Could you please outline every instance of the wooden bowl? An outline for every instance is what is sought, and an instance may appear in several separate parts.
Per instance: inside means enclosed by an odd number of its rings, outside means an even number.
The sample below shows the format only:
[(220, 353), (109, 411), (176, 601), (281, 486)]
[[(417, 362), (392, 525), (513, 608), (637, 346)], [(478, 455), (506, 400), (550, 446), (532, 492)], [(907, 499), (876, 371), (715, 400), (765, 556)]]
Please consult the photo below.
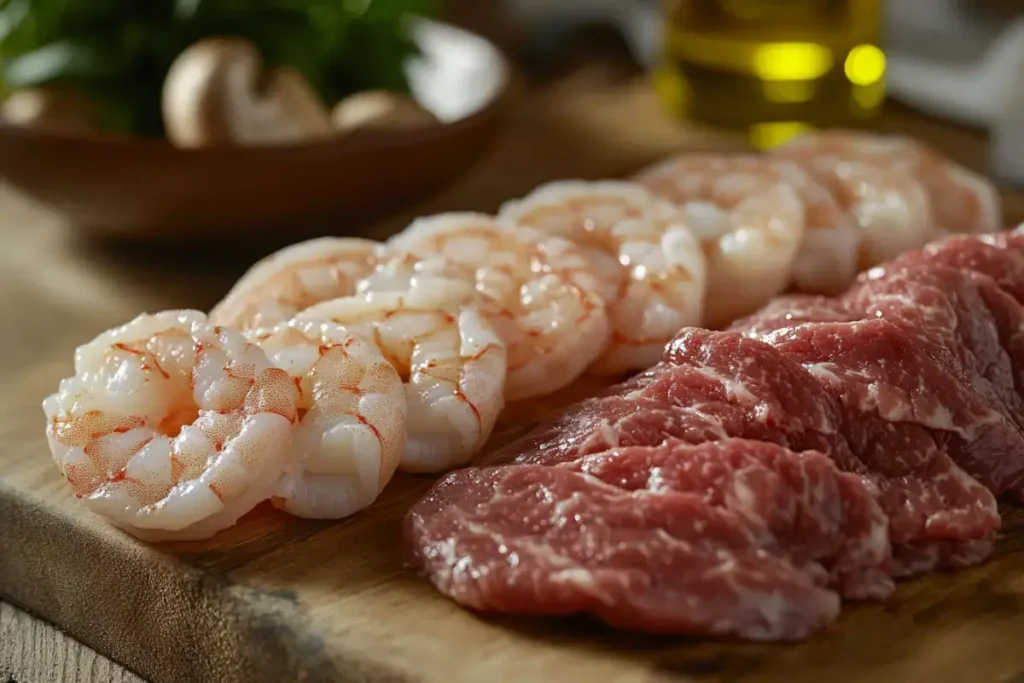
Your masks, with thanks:
[(484, 155), (499, 133), (511, 96), (512, 71), (507, 59), (485, 38), (446, 24), (417, 18), (412, 32), (423, 53), (405, 64), (414, 97), (441, 120), (441, 124), (414, 130), (360, 133), (326, 141), (276, 146), (179, 149), (164, 140), (109, 135), (75, 136), (0, 124), (0, 178), (85, 232), (147, 240), (205, 239), (236, 236), (289, 238), (316, 233), (344, 234), (352, 223), (377, 217), (428, 197), (456, 180)]

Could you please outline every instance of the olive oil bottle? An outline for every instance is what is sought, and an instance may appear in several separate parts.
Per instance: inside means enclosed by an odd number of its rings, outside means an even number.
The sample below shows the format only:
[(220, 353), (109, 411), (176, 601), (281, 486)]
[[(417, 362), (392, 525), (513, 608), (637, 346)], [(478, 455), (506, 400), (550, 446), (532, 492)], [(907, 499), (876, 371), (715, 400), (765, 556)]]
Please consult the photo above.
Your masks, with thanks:
[(663, 60), (655, 76), (659, 95), (678, 116), (705, 123), (749, 132), (751, 142), (761, 149), (772, 147), (809, 128), (855, 126), (867, 122), (879, 111), (885, 96), (885, 56), (881, 46), (884, 0), (662, 0), (666, 31)]

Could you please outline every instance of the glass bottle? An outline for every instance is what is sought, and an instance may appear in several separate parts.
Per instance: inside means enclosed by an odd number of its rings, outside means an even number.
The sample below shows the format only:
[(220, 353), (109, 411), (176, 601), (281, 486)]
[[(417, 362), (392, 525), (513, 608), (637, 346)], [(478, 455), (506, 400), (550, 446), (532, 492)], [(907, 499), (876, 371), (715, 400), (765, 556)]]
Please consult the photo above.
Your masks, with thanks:
[(885, 56), (881, 46), (883, 0), (662, 0), (666, 33), (662, 63), (655, 76), (660, 97), (679, 117), (747, 132), (754, 147), (770, 148), (809, 128), (858, 126), (867, 122), (880, 110), (885, 96)]

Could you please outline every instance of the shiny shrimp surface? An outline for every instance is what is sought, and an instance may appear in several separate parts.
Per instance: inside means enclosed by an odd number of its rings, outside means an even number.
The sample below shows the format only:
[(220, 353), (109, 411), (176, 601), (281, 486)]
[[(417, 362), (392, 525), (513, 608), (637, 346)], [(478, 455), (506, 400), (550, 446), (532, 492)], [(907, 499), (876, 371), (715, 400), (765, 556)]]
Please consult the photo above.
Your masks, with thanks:
[(357, 280), (373, 270), (379, 243), (366, 239), (325, 237), (294, 244), (266, 257), (254, 265), (242, 276), (225, 297), (210, 312), (210, 322), (243, 330), (267, 328), (289, 320), (299, 311), (321, 302), (354, 294)]
[(833, 164), (842, 163), (835, 160), (858, 161), (909, 175), (920, 183), (928, 199), (933, 226), (928, 239), (955, 233), (991, 233), (1001, 228), (1001, 205), (997, 190), (989, 181), (947, 158), (923, 143), (908, 137), (896, 135), (879, 135), (843, 130), (837, 130), (803, 135), (777, 150), (776, 154), (804, 160), (823, 157)]
[(330, 321), (343, 326), (351, 332), (373, 340), (404, 380), (407, 406), (407, 436), (400, 469), (413, 472), (439, 472), (465, 463), (483, 447), (504, 404), (504, 389), (507, 366), (506, 350), (497, 333), (477, 309), (448, 307), (425, 293), (418, 297), (386, 292), (338, 299), (320, 304), (299, 313), (297, 320)]
[[(722, 214), (740, 206), (748, 198), (764, 193), (778, 192), (777, 185), (785, 185), (794, 190), (803, 210), (804, 231), (793, 259), (790, 280), (801, 291), (833, 295), (847, 287), (856, 275), (860, 237), (858, 226), (837, 202), (831, 191), (813, 178), (797, 164), (785, 160), (753, 155), (714, 156), (703, 154), (683, 154), (655, 165), (638, 175), (637, 180), (654, 193), (686, 209), (692, 201), (695, 224), (702, 224), (706, 217), (717, 216), (724, 226), (727, 222)], [(781, 239), (776, 242), (777, 250), (769, 255), (771, 263), (781, 266), (789, 257), (793, 231), (775, 232)], [(769, 277), (764, 276), (769, 290), (778, 288), (778, 280)], [(725, 283), (716, 284), (715, 298), (722, 296)], [(785, 210), (779, 210), (780, 220), (785, 220)], [(735, 244), (722, 245), (735, 249)], [(712, 318), (723, 317), (713, 312)]]
[(893, 258), (904, 252), (922, 246), (934, 233), (933, 213), (924, 186), (913, 176), (895, 165), (857, 158), (852, 155), (827, 153), (806, 146), (777, 150), (776, 155), (799, 162), (812, 175), (830, 189), (839, 203), (855, 221), (860, 231), (861, 244), (858, 256), (858, 269), (863, 270)]
[(392, 256), (381, 263), (374, 274), (359, 283), (359, 292), (426, 292), (444, 297), (451, 305), (474, 305), (496, 330), (507, 348), (508, 368), (505, 392), (506, 400), (519, 400), (552, 393), (577, 379), (607, 346), (610, 328), (599, 284), (582, 252), (571, 242), (524, 229), (513, 232), (502, 230), (492, 216), (473, 213), (451, 213), (420, 219), (387, 243)]
[(288, 373), (273, 366), (263, 351), (232, 330), (211, 326), (202, 312), (169, 311), (138, 317), (123, 326), (104, 333), (76, 350), (75, 375), (61, 382), (58, 391), (42, 402), (48, 422), (46, 433), (51, 452), (75, 494), (89, 509), (134, 535), (149, 541), (204, 539), (227, 527), (273, 492), (288, 462), (296, 414), (296, 391)]
[(350, 334), (345, 328), (330, 322), (292, 320), (268, 330), (249, 331), (247, 337), (262, 348), (276, 366), (288, 372), (298, 389), (298, 408), (300, 419), (294, 433), (291, 461), (279, 483), (272, 501), (275, 506), (299, 517), (340, 519), (370, 505), (390, 480), (398, 465), (405, 447), (406, 401), (402, 381), (395, 369), (372, 342)]
[(542, 186), (524, 198), (504, 204), (498, 219), (508, 230), (534, 230), (573, 241), (581, 247), (604, 286), (603, 295), (607, 303), (612, 332), (609, 346), (589, 368), (596, 374), (615, 374), (649, 367), (660, 359), (664, 345), (681, 327), (702, 323), (706, 275), (705, 257), (698, 240), (684, 224), (680, 213), (671, 203), (657, 198), (636, 183), (611, 181), (559, 181)]

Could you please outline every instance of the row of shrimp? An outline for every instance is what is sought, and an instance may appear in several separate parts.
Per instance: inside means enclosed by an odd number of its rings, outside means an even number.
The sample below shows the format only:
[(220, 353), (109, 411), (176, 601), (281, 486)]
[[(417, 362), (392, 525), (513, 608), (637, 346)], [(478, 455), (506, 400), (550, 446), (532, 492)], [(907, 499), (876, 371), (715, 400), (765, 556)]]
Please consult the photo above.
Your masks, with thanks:
[(874, 135), (842, 130), (803, 135), (765, 155), (682, 155), (657, 164), (637, 175), (637, 182), (656, 195), (679, 205), (685, 215), (683, 222), (699, 234), (709, 261), (704, 326), (718, 327), (751, 312), (784, 290), (833, 295), (845, 289), (860, 272), (949, 233), (991, 233), (1001, 228), (1000, 195), (990, 182), (949, 160), (921, 142), (901, 136)]
[(135, 536), (148, 540), (203, 539), (231, 525), (264, 500), (299, 517), (341, 519), (372, 504), (397, 471), (437, 473), (465, 464), (483, 448), (507, 402), (536, 398), (562, 389), (587, 373), (616, 378), (655, 364), (667, 342), (685, 325), (719, 326), (752, 311), (786, 289), (828, 294), (846, 287), (859, 271), (948, 232), (991, 232), (999, 227), (999, 203), (993, 187), (917, 142), (841, 131), (809, 135), (763, 156), (691, 154), (671, 158), (640, 173), (633, 181), (561, 181), (549, 183), (489, 214), (451, 213), (422, 218), (384, 243), (355, 238), (320, 238), (288, 247), (256, 263), (209, 314), (189, 310), (144, 314), (78, 348), (74, 372), (43, 404), (51, 453), (76, 496), (94, 511)]

